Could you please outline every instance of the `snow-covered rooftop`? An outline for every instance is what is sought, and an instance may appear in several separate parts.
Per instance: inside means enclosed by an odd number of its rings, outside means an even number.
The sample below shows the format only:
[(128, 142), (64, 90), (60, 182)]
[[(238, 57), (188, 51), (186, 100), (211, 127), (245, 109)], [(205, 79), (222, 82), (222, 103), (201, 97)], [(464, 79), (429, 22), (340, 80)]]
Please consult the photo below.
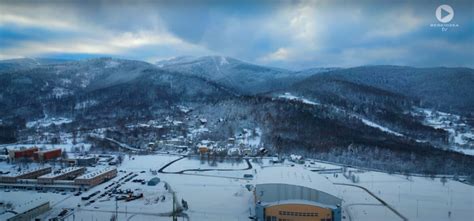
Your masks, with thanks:
[(109, 172), (113, 170), (116, 170), (116, 167), (109, 167), (96, 171), (86, 174), (80, 176), (75, 179), (89, 179), (95, 177), (96, 177), (105, 173)]
[(64, 169), (63, 169), (58, 173), (51, 173), (43, 175), (37, 178), (53, 178), (61, 176), (65, 174), (80, 170), (84, 169), (84, 167), (69, 167)]
[(280, 200), (282, 201), (277, 201), (266, 204), (268, 206), (276, 205), (289, 204), (299, 204), (312, 205), (320, 207), (327, 208), (328, 207), (333, 209), (337, 207), (333, 205), (324, 204), (313, 201), (303, 200)]
[(318, 173), (312, 172), (301, 167), (278, 166), (276, 167), (266, 167), (260, 172), (256, 175), (256, 183), (259, 184), (278, 183), (295, 185), (307, 187), (328, 193), (337, 197), (339, 194), (337, 187), (333, 184), (326, 178)]
[(3, 176), (10, 177), (15, 177), (30, 173), (45, 169), (50, 168), (52, 168), (48, 166), (46, 167), (41, 167), (25, 170), (19, 171), (21, 172), (11, 173)]
[[(32, 199), (17, 205), (15, 205), (15, 207), (14, 211), (19, 214), (19, 213), (23, 213), (29, 210), (49, 202), (44, 200), (45, 199)], [(11, 212), (6, 212), (2, 214), (0, 214), (0, 220), (7, 220), (12, 218), (17, 215)]]

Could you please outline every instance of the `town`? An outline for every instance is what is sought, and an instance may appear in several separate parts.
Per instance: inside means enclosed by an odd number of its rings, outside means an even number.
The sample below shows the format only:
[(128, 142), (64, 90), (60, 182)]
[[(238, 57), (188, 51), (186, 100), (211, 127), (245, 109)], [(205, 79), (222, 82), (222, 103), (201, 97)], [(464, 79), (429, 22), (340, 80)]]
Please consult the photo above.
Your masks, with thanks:
[[(120, 149), (106, 154), (90, 149), (92, 144), (60, 145), (5, 145), (1, 156), (0, 169), (1, 204), (0, 217), (4, 220), (107, 220), (264, 220), (282, 219), (296, 217), (302, 220), (379, 220), (431, 220), (435, 217), (446, 217), (452, 220), (463, 220), (470, 215), (468, 208), (474, 202), (463, 191), (471, 192), (473, 187), (462, 177), (446, 176), (429, 177), (413, 174), (392, 174), (309, 159), (297, 154), (279, 155), (259, 145), (250, 146), (243, 143), (248, 137), (249, 130), (243, 130), (241, 136), (229, 138), (223, 148), (213, 141), (201, 140), (194, 146), (186, 146), (186, 142), (179, 137), (160, 142), (148, 142), (145, 148), (131, 147), (111, 139)], [(436, 192), (436, 198), (426, 199), (423, 194)], [(436, 213), (431, 211), (432, 206), (437, 208)]]

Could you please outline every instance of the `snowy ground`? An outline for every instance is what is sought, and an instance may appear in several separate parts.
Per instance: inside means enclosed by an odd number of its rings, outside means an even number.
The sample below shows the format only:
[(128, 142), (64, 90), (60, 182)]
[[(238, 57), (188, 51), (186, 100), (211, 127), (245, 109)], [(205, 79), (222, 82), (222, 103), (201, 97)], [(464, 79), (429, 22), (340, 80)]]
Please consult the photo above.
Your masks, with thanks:
[(306, 104), (315, 105), (319, 105), (319, 103), (309, 100), (305, 98), (296, 96), (291, 94), (292, 93), (287, 92), (283, 94), (278, 96), (278, 98), (280, 98), (290, 100), (299, 101)]
[[(161, 154), (125, 157), (124, 162), (118, 169), (127, 171), (120, 172), (117, 178), (94, 188), (78, 197), (69, 192), (64, 195), (60, 193), (37, 193), (36, 191), (0, 192), (0, 199), (7, 199), (19, 206), (34, 200), (50, 199), (54, 209), (41, 217), (50, 218), (55, 216), (64, 208), (75, 208), (74, 216), (70, 216), (65, 220), (108, 220), (115, 211), (115, 200), (104, 197), (89, 205), (79, 198), (98, 190), (103, 191), (106, 186), (128, 173), (133, 172), (139, 175), (135, 178), (148, 180), (157, 176), (163, 181), (156, 186), (149, 186), (131, 182), (124, 183), (121, 188), (136, 190), (144, 193), (144, 198), (129, 202), (119, 201), (117, 211), (120, 220), (171, 220), (161, 213), (172, 211), (171, 193), (164, 189), (163, 182), (168, 183), (176, 195), (179, 202), (183, 199), (189, 203), (189, 210), (185, 211), (190, 220), (248, 220), (249, 215), (253, 214), (253, 194), (244, 186), (267, 182), (283, 182), (304, 185), (331, 193), (343, 199), (343, 220), (359, 221), (402, 220), (384, 205), (364, 190), (354, 187), (337, 185), (333, 183), (352, 184), (364, 187), (387, 203), (410, 220), (430, 221), (435, 220), (468, 220), (474, 217), (474, 187), (451, 180), (444, 184), (439, 179), (435, 179), (397, 175), (351, 169), (359, 179), (359, 183), (353, 183), (340, 172), (328, 172), (328, 170), (338, 171), (341, 166), (310, 161), (303, 165), (290, 163), (272, 165), (267, 157), (258, 163), (251, 160), (253, 168), (251, 170), (188, 172), (181, 174), (152, 174), (153, 170), (157, 170), (181, 156)], [(189, 159), (185, 158), (170, 165), (165, 171), (170, 171), (213, 167), (208, 166), (207, 161), (203, 164), (199, 159)], [(216, 165), (220, 169), (240, 169), (248, 167), (245, 161), (239, 164), (225, 161)], [(166, 196), (166, 201), (154, 203), (159, 196)], [(254, 179), (243, 179), (243, 174), (252, 174)], [(314, 172), (310, 170), (317, 170), (321, 172)]]
[(247, 147), (254, 148), (260, 147), (261, 143), (262, 131), (259, 127), (256, 128), (252, 130), (245, 128), (243, 128), (241, 132), (239, 132), (234, 136), (238, 139), (236, 139), (236, 144), (239, 145), (241, 144)]
[(442, 129), (446, 131), (450, 134), (449, 142), (452, 147), (452, 150), (460, 152), (466, 154), (470, 155), (474, 155), (474, 129), (469, 126), (464, 121), (459, 115), (447, 113), (428, 109), (416, 108), (413, 114), (424, 117), (424, 124), (432, 127), (438, 129)]
[(457, 147), (453, 147), (452, 150), (468, 155), (470, 155), (474, 156), (474, 149), (470, 149)]
[(357, 117), (366, 125), (375, 128), (388, 133), (393, 134), (397, 136), (403, 136), (403, 135), (388, 128), (378, 124), (372, 121), (363, 118)]
[[(474, 217), (474, 187), (458, 182), (449, 180), (444, 186), (440, 180), (421, 177), (409, 177), (408, 180), (406, 176), (398, 175), (392, 175), (376, 172), (361, 172), (356, 174), (361, 181), (355, 184), (365, 187), (391, 205), (410, 220), (467, 220)], [(328, 178), (333, 182), (352, 183), (343, 176), (334, 177), (330, 175)], [(357, 215), (353, 216), (353, 220), (379, 220), (381, 219), (363, 217), (357, 218), (364, 213), (356, 209)], [(346, 201), (351, 201), (354, 196), (352, 194), (343, 194)], [(451, 217), (447, 216), (451, 210)], [(359, 197), (358, 201), (363, 199)]]
[(219, 162), (219, 160), (213, 161), (212, 160), (208, 161), (207, 159), (191, 158), (187, 158), (180, 160), (168, 167), (163, 171), (168, 172), (174, 172), (183, 170), (194, 169), (243, 169), (247, 167), (247, 163), (245, 161), (237, 162), (226, 160), (222, 162)]
[(35, 127), (47, 127), (53, 125), (58, 125), (70, 123), (73, 121), (70, 119), (61, 117), (55, 118), (51, 118), (45, 117), (45, 118), (34, 121), (27, 122), (26, 127), (30, 128)]

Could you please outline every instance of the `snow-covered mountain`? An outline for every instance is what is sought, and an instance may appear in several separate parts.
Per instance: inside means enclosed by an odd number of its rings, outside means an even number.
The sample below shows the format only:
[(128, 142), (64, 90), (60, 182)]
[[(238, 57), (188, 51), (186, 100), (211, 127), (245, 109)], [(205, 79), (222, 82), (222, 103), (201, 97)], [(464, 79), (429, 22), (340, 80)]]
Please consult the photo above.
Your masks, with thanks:
[(312, 76), (293, 87), (297, 90), (304, 88), (313, 88), (310, 90), (317, 90), (313, 85), (321, 84), (318, 82), (337, 82), (340, 86), (344, 81), (346, 85), (350, 84), (382, 90), (407, 97), (418, 101), (423, 104), (436, 106), (446, 111), (469, 113), (474, 112), (474, 69), (468, 68), (449, 68), (443, 67), (423, 68), (419, 68), (400, 66), (381, 65), (377, 66), (365, 66), (342, 69), (338, 69)]
[[(220, 56), (207, 56), (203, 57), (179, 57), (171, 59), (159, 61), (155, 64), (159, 67), (168, 70), (187, 74), (200, 77), (217, 82), (234, 90), (235, 92), (243, 94), (255, 94), (284, 88), (297, 81), (309, 75), (310, 72), (295, 72), (283, 69), (256, 65), (235, 59), (230, 57)], [(314, 71), (311, 74), (318, 72)]]
[(23, 70), (40, 66), (40, 65), (57, 64), (67, 62), (70, 60), (61, 59), (41, 58), (20, 58), (18, 59), (17, 59), (0, 60), (0, 74), (3, 72), (10, 71)]
[(88, 111), (92, 113), (101, 112), (109, 116), (116, 116), (121, 108), (129, 110), (120, 113), (127, 115), (143, 107), (150, 111), (154, 108), (159, 109), (167, 109), (170, 104), (187, 100), (194, 101), (203, 101), (217, 97), (226, 97), (229, 93), (219, 85), (194, 76), (172, 73), (145, 62), (108, 58), (99, 58), (56, 64), (46, 65), (9, 72), (0, 75), (0, 110), (4, 118), (19, 116), (25, 119), (32, 119), (43, 118), (46, 111), (53, 115), (76, 114), (70, 110)]

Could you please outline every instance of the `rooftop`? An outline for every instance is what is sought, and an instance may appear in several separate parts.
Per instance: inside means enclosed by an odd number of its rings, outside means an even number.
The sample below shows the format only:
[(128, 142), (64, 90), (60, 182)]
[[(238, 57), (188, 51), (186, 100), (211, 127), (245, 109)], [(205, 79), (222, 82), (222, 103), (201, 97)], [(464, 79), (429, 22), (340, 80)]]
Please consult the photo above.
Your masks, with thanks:
[[(20, 204), (15, 205), (15, 207), (14, 211), (19, 214), (22, 213), (23, 213), (29, 210), (49, 202), (44, 200), (40, 198), (36, 198), (38, 199), (33, 199), (22, 203)], [(17, 215), (11, 212), (6, 212), (2, 214), (0, 214), (0, 220), (6, 220), (13, 217)]]
[(109, 167), (99, 170), (86, 174), (80, 176), (75, 179), (89, 179), (95, 177), (96, 177), (105, 173), (109, 172), (113, 170), (116, 170), (116, 167)]
[(324, 204), (319, 203), (314, 201), (300, 200), (280, 200), (282, 201), (278, 201), (269, 203), (264, 203), (264, 205), (269, 206), (287, 204), (300, 204), (311, 205), (320, 207), (325, 208), (329, 208), (334, 209), (338, 207), (336, 206)]
[(265, 184), (257, 184), (255, 191), (256, 196), (256, 200), (264, 205), (270, 205), (274, 203), (280, 204), (285, 201), (299, 201), (303, 204), (311, 204), (315, 203), (323, 205), (328, 205), (335, 206), (341, 204), (342, 200), (336, 196), (318, 189), (298, 185), (279, 183), (267, 183)]
[(301, 186), (310, 188), (325, 192), (334, 196), (340, 196), (339, 191), (337, 187), (324, 176), (315, 172), (310, 171), (302, 167), (278, 166), (273, 167), (268, 167), (264, 168), (261, 172), (257, 174), (255, 178), (257, 184), (267, 184), (271, 183), (278, 184), (287, 184)]
[(70, 167), (60, 170), (60, 173), (52, 173), (46, 174), (42, 176), (38, 177), (39, 178), (54, 178), (71, 172), (83, 169), (85, 167)]
[(3, 175), (6, 177), (14, 177), (22, 175), (33, 172), (38, 171), (43, 169), (52, 168), (48, 166), (46, 167), (39, 167), (32, 169), (23, 170), (19, 172), (7, 174), (8, 175)]

